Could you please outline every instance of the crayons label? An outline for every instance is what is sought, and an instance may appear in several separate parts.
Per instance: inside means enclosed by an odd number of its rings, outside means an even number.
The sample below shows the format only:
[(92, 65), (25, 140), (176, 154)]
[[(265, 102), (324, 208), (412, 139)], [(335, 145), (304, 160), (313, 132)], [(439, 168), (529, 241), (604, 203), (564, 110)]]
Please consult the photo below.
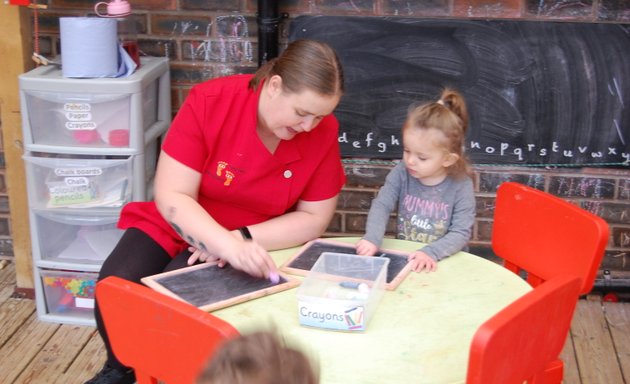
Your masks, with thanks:
[(364, 306), (351, 306), (331, 305), (318, 303), (314, 303), (306, 301), (299, 301), (298, 304), (300, 324), (315, 327), (328, 329), (350, 331), (361, 331), (365, 329), (365, 325)]

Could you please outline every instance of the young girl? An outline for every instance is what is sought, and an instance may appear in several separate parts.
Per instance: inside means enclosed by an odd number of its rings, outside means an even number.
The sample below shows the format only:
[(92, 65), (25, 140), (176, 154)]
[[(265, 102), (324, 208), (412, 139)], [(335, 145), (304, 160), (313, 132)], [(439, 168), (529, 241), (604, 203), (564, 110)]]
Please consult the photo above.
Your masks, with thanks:
[(423, 270), (430, 272), (436, 270), (438, 261), (465, 248), (470, 237), (475, 213), (475, 199), (471, 177), (472, 172), (463, 152), (464, 140), (468, 122), (467, 110), (463, 97), (456, 91), (445, 89), (438, 101), (425, 104), (411, 109), (402, 130), (404, 150), (403, 159), (387, 176), (385, 183), (372, 203), (367, 222), (365, 234), (356, 246), (359, 255), (373, 255), (377, 253), (385, 232), (389, 217), (398, 202), (397, 229), (397, 238), (428, 244), (409, 255), (412, 270), (419, 272)]

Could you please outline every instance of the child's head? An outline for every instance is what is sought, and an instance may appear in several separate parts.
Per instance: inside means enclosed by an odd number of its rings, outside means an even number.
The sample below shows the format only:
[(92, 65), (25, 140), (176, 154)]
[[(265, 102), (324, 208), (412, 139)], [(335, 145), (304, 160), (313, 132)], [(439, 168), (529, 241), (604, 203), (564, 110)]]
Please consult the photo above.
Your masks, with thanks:
[(438, 175), (442, 173), (457, 176), (471, 173), (470, 166), (464, 154), (464, 145), (465, 135), (468, 124), (468, 116), (465, 101), (462, 95), (452, 89), (444, 89), (440, 97), (437, 101), (427, 103), (411, 108), (402, 130), (405, 152), (404, 159), (412, 173), (415, 166), (419, 167), (417, 178), (429, 177), (433, 174)]
[(261, 331), (240, 336), (228, 341), (219, 349), (207, 368), (200, 377), (199, 384), (317, 384), (319, 380), (319, 375), (313, 364), (302, 351), (288, 346), (276, 333), (269, 331)]

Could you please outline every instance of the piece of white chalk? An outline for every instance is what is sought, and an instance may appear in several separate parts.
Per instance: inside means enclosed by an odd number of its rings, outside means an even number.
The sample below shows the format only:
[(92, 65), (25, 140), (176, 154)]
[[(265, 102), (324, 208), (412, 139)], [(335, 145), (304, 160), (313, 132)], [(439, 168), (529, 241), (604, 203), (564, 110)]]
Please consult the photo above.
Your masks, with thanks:
[(269, 280), (274, 284), (278, 284), (280, 281), (280, 277), (278, 273), (274, 272), (271, 272), (269, 276)]

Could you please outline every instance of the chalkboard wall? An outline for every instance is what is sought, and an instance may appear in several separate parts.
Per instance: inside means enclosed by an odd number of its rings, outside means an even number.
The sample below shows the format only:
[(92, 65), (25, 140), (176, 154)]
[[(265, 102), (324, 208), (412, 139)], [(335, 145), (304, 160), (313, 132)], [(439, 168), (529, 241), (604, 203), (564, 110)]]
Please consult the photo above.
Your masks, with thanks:
[(343, 157), (383, 159), (396, 159), (402, 156), (400, 129), (410, 104), (436, 99), (443, 86), (455, 87), (466, 97), (470, 111), (470, 125), (465, 148), (474, 164), (552, 165), (567, 166), (601, 165), (626, 166), (630, 155), (630, 25), (552, 22), (484, 20), (419, 19), (368, 17), (301, 16), (292, 21), (289, 39), (310, 38), (327, 42), (337, 50), (344, 67), (346, 82), (346, 93), (335, 113), (340, 121), (340, 144)]

